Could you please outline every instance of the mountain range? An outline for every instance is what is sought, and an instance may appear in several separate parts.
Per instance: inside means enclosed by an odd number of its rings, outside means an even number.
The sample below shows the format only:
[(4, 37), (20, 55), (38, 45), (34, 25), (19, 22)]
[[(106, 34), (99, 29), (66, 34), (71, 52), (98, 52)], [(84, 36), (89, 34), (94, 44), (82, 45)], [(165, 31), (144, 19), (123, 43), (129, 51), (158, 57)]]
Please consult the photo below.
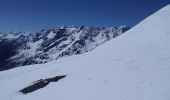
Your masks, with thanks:
[(44, 63), (64, 57), (83, 53), (93, 50), (93, 49), (107, 41), (118, 36), (122, 34), (126, 31), (130, 29), (130, 28), (125, 26), (115, 27), (95, 27), (79, 26), (75, 26), (71, 25), (73, 26), (63, 26), (56, 28), (48, 29), (44, 29), (39, 32), (18, 32), (0, 33), (0, 55), (2, 55), (0, 58), (0, 66), (1, 64), (0, 70), (4, 70), (16, 67), (27, 65)]

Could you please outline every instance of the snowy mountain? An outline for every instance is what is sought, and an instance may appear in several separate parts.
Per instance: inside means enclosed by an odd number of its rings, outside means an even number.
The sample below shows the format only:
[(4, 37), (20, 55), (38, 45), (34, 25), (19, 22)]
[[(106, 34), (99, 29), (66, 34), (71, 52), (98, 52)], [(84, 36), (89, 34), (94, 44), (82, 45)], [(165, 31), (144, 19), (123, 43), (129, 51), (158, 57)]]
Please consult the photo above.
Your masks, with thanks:
[(0, 55), (4, 55), (0, 59), (0, 66), (1, 64), (0, 70), (8, 69), (19, 66), (26, 65), (45, 63), (62, 57), (79, 54), (87, 52), (92, 50), (98, 46), (109, 40), (118, 36), (123, 33), (129, 29), (130, 28), (125, 26), (115, 27), (96, 27), (76, 26), (62, 26), (58, 28), (48, 29), (41, 30), (41, 31), (36, 33), (32, 32), (16, 32), (4, 33), (0, 33), (0, 45), (1, 51)]
[[(144, 20), (133, 28), (128, 31), (124, 34), (104, 44), (89, 52), (79, 55), (67, 57), (54, 61), (44, 64), (39, 64), (22, 67), (15, 68), (10, 70), (0, 72), (0, 98), (3, 100), (65, 100), (170, 100), (170, 81), (169, 77), (170, 73), (170, 11), (170, 5), (168, 5)], [(33, 92), (26, 94), (22, 93), (19, 91), (37, 82), (41, 82), (47, 85), (46, 86)], [(51, 80), (56, 80), (54, 76), (58, 76), (65, 75), (67, 76), (62, 79), (55, 82), (51, 82)]]

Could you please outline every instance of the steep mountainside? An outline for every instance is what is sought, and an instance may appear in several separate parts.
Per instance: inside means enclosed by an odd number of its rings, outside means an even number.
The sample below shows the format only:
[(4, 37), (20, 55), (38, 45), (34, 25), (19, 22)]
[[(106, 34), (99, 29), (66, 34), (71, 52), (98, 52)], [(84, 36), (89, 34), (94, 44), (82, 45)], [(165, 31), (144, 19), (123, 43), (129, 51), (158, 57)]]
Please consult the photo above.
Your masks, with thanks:
[[(0, 72), (0, 92), (2, 100), (66, 100), (170, 100), (170, 78), (169, 80), (170, 73), (170, 9), (170, 4), (157, 12), (150, 16), (140, 23), (133, 28), (128, 31), (124, 34), (104, 44), (89, 52), (79, 55), (72, 56), (61, 59), (44, 64), (30, 65), (31, 66), (20, 67), (5, 71)], [(24, 88), (30, 86), (35, 87), (38, 85), (37, 80), (46, 86), (35, 91), (27, 94), (26, 95), (19, 92)], [(59, 75), (66, 75), (66, 77), (56, 82), (49, 83), (49, 80), (52, 80), (57, 77), (62, 77)], [(31, 84), (36, 84), (35, 86)]]
[[(0, 68), (1, 70), (24, 65), (29, 65), (33, 64), (44, 63), (66, 56), (74, 55), (84, 53), (89, 51), (95, 48), (99, 45), (113, 38), (114, 38), (123, 33), (129, 29), (129, 27), (122, 26), (120, 27), (91, 27), (79, 26), (81, 27), (75, 26), (60, 26), (62, 27), (57, 28), (42, 30), (40, 31), (42, 32), (32, 33), (19, 32), (1, 33), (0, 36), (0, 43), (1, 43), (0, 47), (3, 51), (1, 53), (6, 56), (2, 58), (1, 57), (0, 64), (4, 66), (3, 67), (1, 66)], [(1, 46), (1, 45), (5, 45), (9, 47), (7, 47)]]

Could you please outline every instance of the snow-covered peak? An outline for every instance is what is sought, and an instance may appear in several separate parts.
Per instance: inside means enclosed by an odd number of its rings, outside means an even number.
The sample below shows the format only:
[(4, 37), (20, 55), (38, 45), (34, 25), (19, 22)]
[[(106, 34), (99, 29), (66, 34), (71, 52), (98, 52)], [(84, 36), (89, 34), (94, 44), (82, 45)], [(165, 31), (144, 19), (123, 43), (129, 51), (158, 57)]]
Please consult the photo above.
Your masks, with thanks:
[(90, 27), (82, 25), (83, 26), (63, 26), (56, 28), (52, 28), (44, 29), (39, 32), (34, 33), (32, 32), (28, 33), (24, 32), (17, 32), (7, 33), (0, 37), (0, 38), (8, 40), (11, 43), (15, 44), (16, 54), (11, 56), (7, 59), (5, 63), (0, 60), (0, 64), (2, 64), (6, 66), (4, 67), (0, 67), (0, 69), (7, 69), (24, 65), (28, 65), (40, 63), (45, 63), (62, 57), (74, 55), (84, 53), (92, 50), (96, 47), (111, 39), (116, 37), (120, 35), (129, 29), (129, 27), (120, 27), (122, 28), (116, 27)]

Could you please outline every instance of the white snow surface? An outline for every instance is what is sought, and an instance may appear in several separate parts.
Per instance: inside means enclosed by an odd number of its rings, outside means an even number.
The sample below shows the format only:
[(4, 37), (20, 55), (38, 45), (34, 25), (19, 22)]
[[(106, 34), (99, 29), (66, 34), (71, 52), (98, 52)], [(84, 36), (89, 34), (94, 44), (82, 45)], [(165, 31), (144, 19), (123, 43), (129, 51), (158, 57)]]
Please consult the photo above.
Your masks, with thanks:
[[(94, 50), (90, 52), (83, 54), (64, 58), (44, 64), (30, 65), (31, 66), (20, 67), (5, 71), (0, 72), (0, 100), (170, 100), (170, 36), (170, 5), (168, 5), (146, 19), (124, 34), (98, 47)], [(58, 75), (67, 75), (67, 77), (57, 82), (51, 83), (47, 86), (34, 92), (24, 95), (18, 91), (31, 84), (35, 81), (43, 78), (47, 78), (56, 76)]]
[(48, 39), (49, 37), (49, 39), (54, 37), (56, 35), (55, 32), (54, 34), (52, 30), (47, 36)]

